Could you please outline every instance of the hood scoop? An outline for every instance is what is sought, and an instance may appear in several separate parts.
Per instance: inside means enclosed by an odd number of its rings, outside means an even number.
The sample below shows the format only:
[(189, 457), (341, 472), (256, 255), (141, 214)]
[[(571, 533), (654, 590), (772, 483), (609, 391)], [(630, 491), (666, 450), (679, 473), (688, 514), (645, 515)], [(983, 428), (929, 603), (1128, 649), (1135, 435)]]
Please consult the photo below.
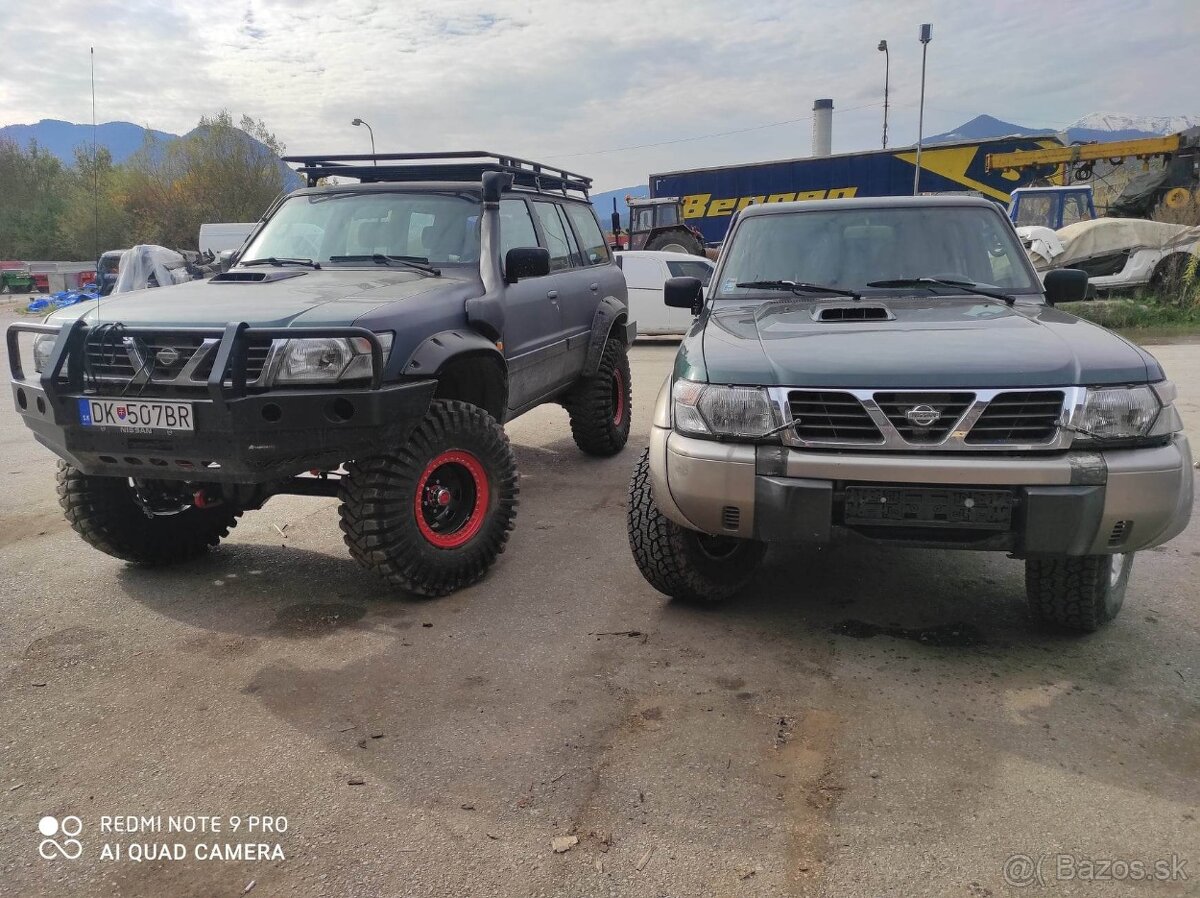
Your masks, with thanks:
[(812, 316), (815, 321), (824, 322), (852, 322), (894, 320), (895, 317), (888, 308), (878, 305), (866, 305), (858, 303), (851, 305), (823, 305), (813, 311)]
[(268, 283), (305, 275), (307, 271), (291, 269), (278, 269), (280, 270), (264, 271), (232, 270), (218, 274), (210, 279), (209, 283)]

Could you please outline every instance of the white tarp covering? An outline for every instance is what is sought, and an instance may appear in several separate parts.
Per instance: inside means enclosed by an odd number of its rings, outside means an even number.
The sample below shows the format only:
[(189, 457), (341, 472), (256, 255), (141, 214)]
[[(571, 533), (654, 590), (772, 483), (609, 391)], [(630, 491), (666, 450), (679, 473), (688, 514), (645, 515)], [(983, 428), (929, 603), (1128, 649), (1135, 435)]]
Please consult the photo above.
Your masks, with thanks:
[(1127, 250), (1151, 249), (1193, 252), (1200, 248), (1200, 228), (1141, 219), (1102, 218), (1069, 225), (1055, 232), (1063, 251), (1053, 256), (1053, 262), (1047, 263), (1041, 258), (1033, 258), (1035, 266), (1040, 269), (1048, 267), (1058, 268), (1069, 267), (1074, 263), (1095, 257)]
[(125, 251), (120, 258), (117, 280), (112, 293), (121, 293), (145, 288), (149, 286), (168, 286), (184, 282), (190, 279), (184, 256), (178, 252), (157, 245), (137, 245)]

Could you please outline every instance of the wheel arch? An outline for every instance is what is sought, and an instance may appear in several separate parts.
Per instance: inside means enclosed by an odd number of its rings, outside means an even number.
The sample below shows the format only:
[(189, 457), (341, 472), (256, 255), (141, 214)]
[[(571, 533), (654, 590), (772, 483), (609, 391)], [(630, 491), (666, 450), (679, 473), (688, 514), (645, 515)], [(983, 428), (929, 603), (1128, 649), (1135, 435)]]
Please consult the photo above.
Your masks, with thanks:
[(417, 347), (405, 364), (403, 374), (437, 378), (435, 398), (462, 400), (483, 409), (499, 421), (503, 420), (508, 398), (508, 370), (503, 356), (497, 346), (485, 337), (470, 331), (451, 330), (441, 332), (428, 338)]
[(594, 376), (598, 370), (605, 346), (612, 335), (619, 327), (618, 337), (625, 343), (630, 342), (624, 330), (629, 318), (628, 307), (615, 297), (604, 297), (599, 303), (592, 322), (591, 335), (583, 371), (584, 378)]

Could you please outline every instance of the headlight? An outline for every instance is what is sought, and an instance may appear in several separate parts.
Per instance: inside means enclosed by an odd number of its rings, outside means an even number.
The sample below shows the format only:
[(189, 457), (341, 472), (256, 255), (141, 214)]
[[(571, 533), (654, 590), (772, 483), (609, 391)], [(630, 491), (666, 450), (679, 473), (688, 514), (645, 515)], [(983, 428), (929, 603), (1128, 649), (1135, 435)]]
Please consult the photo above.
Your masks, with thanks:
[(34, 371), (40, 374), (49, 364), (52, 352), (56, 339), (56, 335), (48, 334), (40, 334), (34, 340), (32, 348)]
[[(1081, 414), (1075, 425), (1081, 432), (1081, 436), (1101, 441), (1134, 439), (1149, 435), (1160, 417), (1168, 418), (1172, 415), (1159, 416), (1164, 407), (1150, 386), (1109, 388), (1089, 388)], [(1178, 420), (1177, 413), (1172, 416)]]
[[(288, 384), (332, 383), (341, 380), (367, 379), (372, 376), (371, 346), (367, 338), (306, 338), (287, 341), (272, 383)], [(394, 335), (390, 332), (377, 335), (383, 351), (383, 358), (386, 363)]]
[(776, 427), (775, 413), (764, 389), (750, 387), (707, 385), (680, 379), (672, 387), (674, 428), (679, 432), (686, 434), (754, 438), (763, 437)]

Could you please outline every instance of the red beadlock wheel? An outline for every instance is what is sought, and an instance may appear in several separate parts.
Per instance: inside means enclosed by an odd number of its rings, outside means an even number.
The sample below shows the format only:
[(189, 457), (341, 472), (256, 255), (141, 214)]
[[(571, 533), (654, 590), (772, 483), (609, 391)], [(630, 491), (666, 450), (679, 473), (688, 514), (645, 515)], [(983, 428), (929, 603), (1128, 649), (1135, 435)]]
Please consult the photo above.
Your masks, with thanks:
[(443, 549), (453, 549), (464, 545), (479, 533), (485, 518), (489, 502), (489, 487), (486, 473), (480, 460), (470, 452), (456, 449), (442, 452), (429, 462), (418, 481), (414, 504), (414, 510), (419, 530), (424, 538), (433, 546)]
[(620, 368), (614, 368), (612, 390), (613, 388), (613, 426), (619, 428), (623, 425), (625, 416), (626, 402), (624, 379)]

